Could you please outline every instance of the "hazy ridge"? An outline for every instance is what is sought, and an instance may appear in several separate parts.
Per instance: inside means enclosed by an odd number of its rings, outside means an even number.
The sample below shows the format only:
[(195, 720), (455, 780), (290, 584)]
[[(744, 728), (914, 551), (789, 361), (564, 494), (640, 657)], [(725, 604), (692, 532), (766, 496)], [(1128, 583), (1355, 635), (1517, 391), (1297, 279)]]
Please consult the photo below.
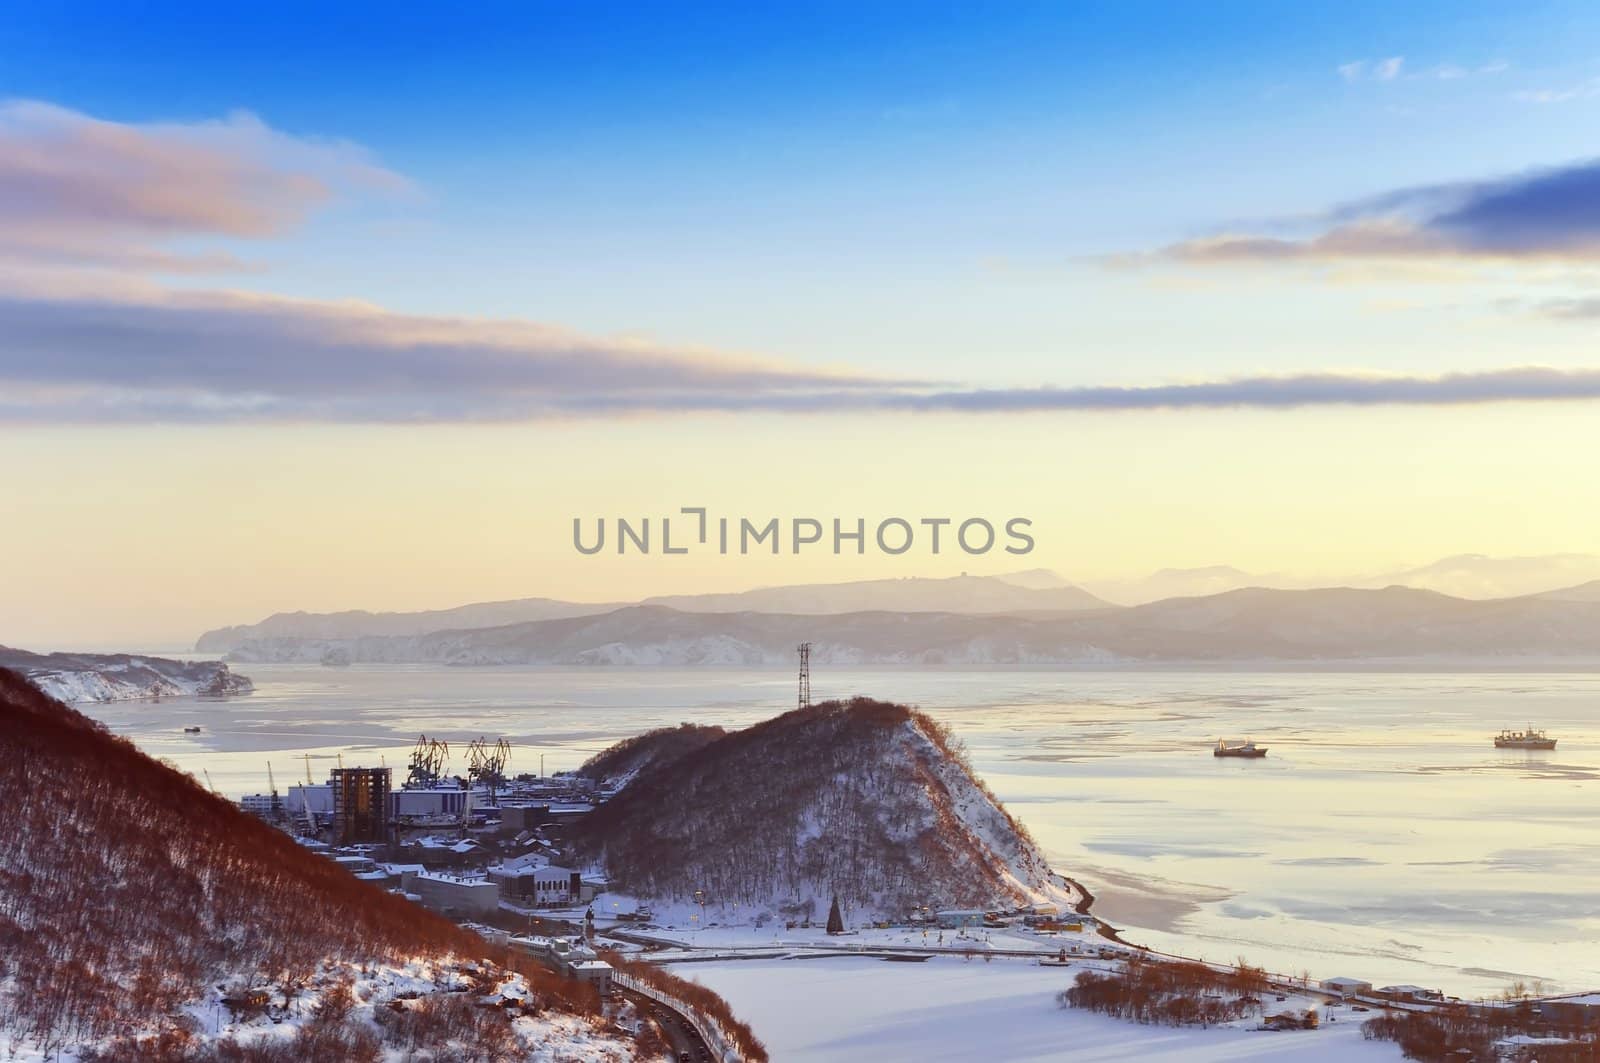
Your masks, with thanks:
[(598, 615), (404, 637), (375, 637), (341, 641), (291, 638), (247, 640), (229, 655), (235, 661), (315, 661), (336, 645), (361, 662), (427, 662), (463, 665), (527, 664), (580, 665), (768, 666), (792, 661), (795, 644), (811, 640), (814, 660), (831, 665), (1034, 665), (1079, 666), (1149, 662), (1340, 661), (1371, 659), (1441, 659), (1600, 658), (1600, 602), (1545, 596), (1476, 601), (1397, 586), (1376, 591), (1345, 588), (1305, 591), (1249, 589), (1130, 607), (1061, 613), (1010, 615), (873, 611), (824, 616), (758, 613), (689, 613), (658, 606), (633, 606)]

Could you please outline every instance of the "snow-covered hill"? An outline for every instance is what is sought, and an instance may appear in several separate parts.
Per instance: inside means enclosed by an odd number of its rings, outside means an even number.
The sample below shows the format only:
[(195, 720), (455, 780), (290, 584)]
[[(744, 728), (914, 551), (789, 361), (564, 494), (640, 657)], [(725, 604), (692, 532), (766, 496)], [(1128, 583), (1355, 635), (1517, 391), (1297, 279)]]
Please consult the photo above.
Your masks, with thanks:
[[(1026, 905), (1073, 906), (1083, 899), (1074, 886), (1051, 870), (1036, 844), (974, 775), (948, 733), (930, 718), (908, 707), (863, 699), (814, 705), (681, 751), (676, 731), (659, 732), (656, 740), (676, 747), (642, 769), (619, 795), (588, 817), (579, 844), (625, 892), (665, 907), (697, 904), (725, 919), (823, 918), (835, 896), (857, 918), (877, 914), (902, 917), (921, 908), (1011, 909)], [(633, 763), (648, 739), (633, 743), (619, 761)]]
[(254, 686), (248, 677), (234, 673), (221, 661), (183, 662), (166, 658), (120, 654), (36, 653), (0, 647), (0, 665), (20, 672), (49, 695), (65, 702), (106, 702), (186, 695), (224, 696), (250, 693)]
[(180, 1060), (520, 1059), (606, 1061), (640, 1058), (642, 1044), (609, 1030), (594, 990), (515, 956), (394, 894), (387, 894), (106, 731), (101, 725), (42, 693), (15, 672), (0, 668), (0, 936), (0, 1043), (5, 1052), (41, 1060)]

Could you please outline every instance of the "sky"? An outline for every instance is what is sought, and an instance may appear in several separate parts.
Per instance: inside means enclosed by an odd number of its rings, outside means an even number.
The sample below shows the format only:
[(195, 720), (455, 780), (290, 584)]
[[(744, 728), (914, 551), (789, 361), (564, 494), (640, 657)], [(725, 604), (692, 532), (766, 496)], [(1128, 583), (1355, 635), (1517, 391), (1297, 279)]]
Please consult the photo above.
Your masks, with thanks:
[[(1378, 571), (1464, 552), (1517, 555), (1595, 551), (1600, 319), (1600, 19), (1584, 4), (1129, 4), (479, 5), (463, 10), (286, 4), (249, 10), (66, 2), (0, 14), (0, 443), (8, 500), (0, 530), (0, 643), (38, 648), (182, 645), (206, 628), (292, 609), (408, 609), (535, 595), (599, 601), (790, 582), (1049, 567), (1079, 581), (1211, 563), (1302, 574)], [(962, 552), (578, 555), (572, 520), (658, 519), (688, 506), (751, 519), (1028, 518), (1036, 546), (1025, 558)]]

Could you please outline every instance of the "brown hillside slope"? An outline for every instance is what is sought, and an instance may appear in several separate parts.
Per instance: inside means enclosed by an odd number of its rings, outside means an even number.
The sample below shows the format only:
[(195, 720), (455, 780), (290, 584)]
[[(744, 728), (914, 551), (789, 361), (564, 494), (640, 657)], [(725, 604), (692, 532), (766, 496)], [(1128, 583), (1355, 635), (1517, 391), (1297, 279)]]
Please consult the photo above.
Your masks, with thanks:
[[(196, 784), (190, 777), (142, 753), (95, 722), (44, 695), (15, 672), (0, 669), (0, 918), (0, 1030), (45, 1044), (99, 1042), (148, 1030), (223, 978), (285, 985), (302, 983), (327, 962), (370, 963), (453, 956), (476, 960), (490, 951), (481, 939), (395, 895), (381, 892)], [(594, 1004), (582, 991), (556, 976), (531, 972), (529, 980), (547, 1007), (579, 1014)]]
[(621, 741), (587, 760), (579, 769), (580, 775), (599, 782), (628, 780), (647, 767), (664, 765), (695, 752), (727, 734), (726, 729), (713, 725), (702, 725), (685, 722), (676, 727), (659, 728)]

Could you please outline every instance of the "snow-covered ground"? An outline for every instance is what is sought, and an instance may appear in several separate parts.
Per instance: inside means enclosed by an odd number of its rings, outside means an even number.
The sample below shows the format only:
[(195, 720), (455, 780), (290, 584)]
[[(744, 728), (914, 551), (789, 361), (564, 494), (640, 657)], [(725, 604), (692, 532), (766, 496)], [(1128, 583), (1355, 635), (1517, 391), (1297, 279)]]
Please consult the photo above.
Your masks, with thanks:
[[(186, 1006), (187, 1023), (200, 1043), (231, 1042), (241, 1045), (292, 1044), (327, 992), (342, 983), (349, 986), (353, 1002), (352, 1017), (361, 1025), (382, 1032), (374, 1017), (381, 1008), (406, 1008), (419, 998), (452, 991), (465, 984), (462, 969), (450, 963), (414, 962), (402, 965), (337, 963), (326, 965), (285, 1009), (281, 989), (269, 986), (274, 1006), (255, 1019), (239, 1019), (222, 1001), (227, 994), (214, 985), (203, 998)], [(520, 1014), (509, 1019), (519, 1059), (534, 1063), (621, 1063), (637, 1058), (634, 1044), (581, 1016), (547, 1009), (536, 1015)], [(0, 1058), (10, 1063), (71, 1063), (79, 1057), (81, 1046), (47, 1050), (32, 1042), (13, 1041), (6, 1031), (0, 1029)], [(477, 998), (483, 1002), (523, 1002), (535, 997), (523, 976), (507, 973), (496, 979), (492, 993)], [(397, 1062), (411, 1055), (393, 1046), (385, 1046), (383, 1059)], [(453, 1046), (441, 1043), (429, 1047), (446, 1052)]]
[(785, 951), (800, 950), (851, 951), (870, 949), (997, 953), (1026, 952), (1049, 956), (1065, 951), (1070, 955), (1094, 953), (1102, 948), (1122, 949), (1094, 933), (1091, 925), (1081, 932), (1044, 932), (1018, 926), (1004, 929), (973, 928), (969, 929), (864, 928), (841, 935), (829, 935), (823, 926), (790, 929), (778, 921), (759, 928), (751, 925), (725, 925), (697, 926), (697, 913), (684, 906), (667, 906), (655, 909), (656, 922), (647, 928), (608, 920), (602, 911), (608, 897), (596, 902), (597, 927), (671, 946), (682, 946), (684, 956), (703, 952), (735, 954), (748, 951)]
[(1141, 1026), (1103, 1016), (1060, 1008), (1055, 998), (1073, 976), (1072, 968), (1040, 967), (1027, 960), (938, 957), (917, 964), (862, 957), (828, 957), (724, 961), (672, 965), (673, 973), (700, 981), (726, 998), (734, 1010), (764, 1040), (775, 1060), (797, 1063), (852, 1063), (869, 1058), (877, 1063), (989, 1060), (1068, 1060), (1101, 1063), (1129, 1060), (1193, 1063), (1288, 1061), (1295, 1063), (1357, 1063), (1400, 1060), (1396, 1045), (1362, 1040), (1359, 1021), (1367, 1016), (1311, 999), (1269, 1003), (1272, 1011), (1316, 1006), (1326, 1019), (1319, 1030), (1272, 1033), (1249, 1029), (1253, 1022), (1207, 1029)]

